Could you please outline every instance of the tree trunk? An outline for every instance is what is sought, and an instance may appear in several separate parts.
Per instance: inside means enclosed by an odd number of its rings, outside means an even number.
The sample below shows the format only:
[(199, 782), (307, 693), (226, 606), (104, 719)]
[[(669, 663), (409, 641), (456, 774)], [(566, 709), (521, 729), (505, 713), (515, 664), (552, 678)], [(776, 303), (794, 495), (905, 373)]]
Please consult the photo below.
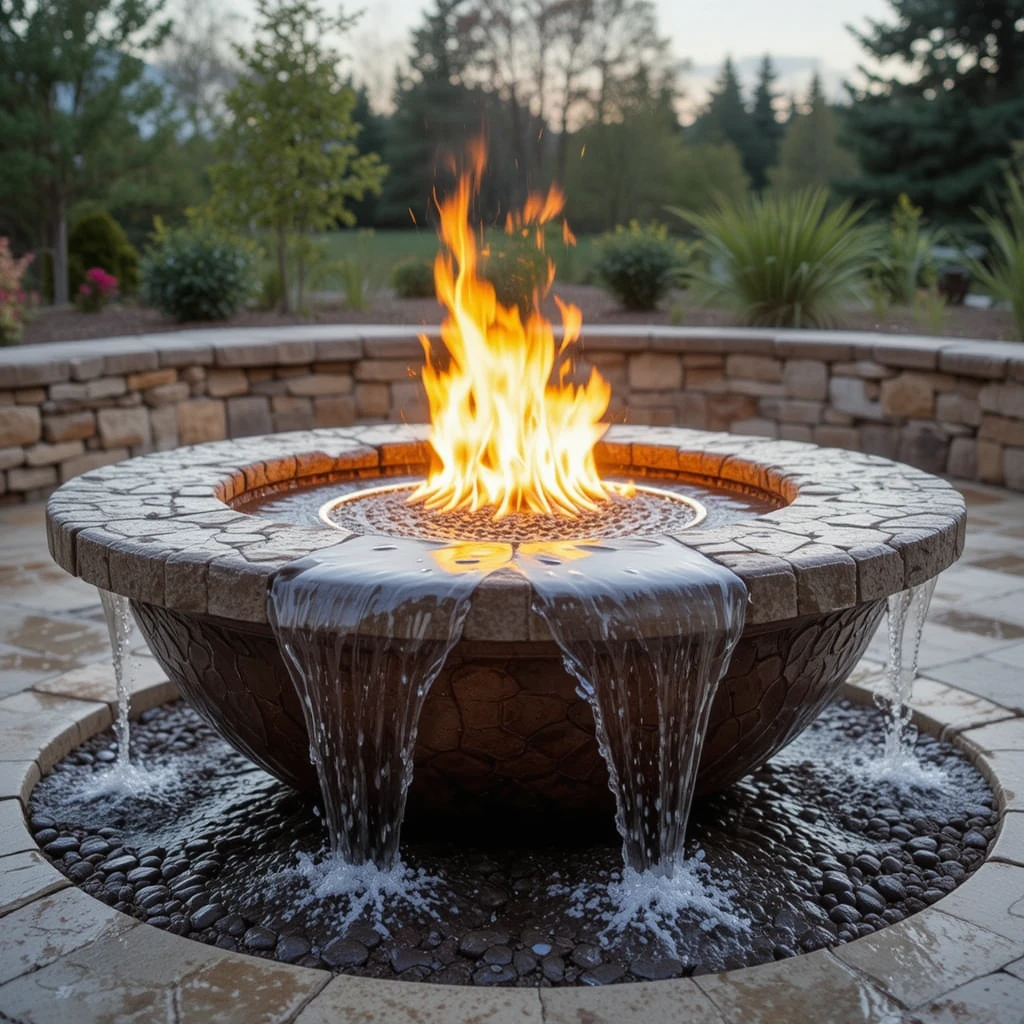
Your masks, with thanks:
[(277, 229), (277, 255), (281, 294), (279, 305), (279, 311), (286, 314), (291, 312), (289, 289), (287, 261), (287, 235), (283, 225), (279, 225)]
[(55, 232), (53, 240), (53, 297), (55, 306), (62, 306), (69, 303), (69, 269), (68, 246), (68, 232), (66, 212), (64, 201), (60, 199), (57, 206), (56, 215)]

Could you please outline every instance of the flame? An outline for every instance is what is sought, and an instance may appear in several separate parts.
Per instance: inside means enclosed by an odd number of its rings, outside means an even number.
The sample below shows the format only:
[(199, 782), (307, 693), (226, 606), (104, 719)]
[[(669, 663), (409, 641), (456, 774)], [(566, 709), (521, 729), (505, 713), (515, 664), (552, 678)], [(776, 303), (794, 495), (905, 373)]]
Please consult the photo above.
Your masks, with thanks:
[[(486, 157), (482, 144), (472, 148), (472, 170), (460, 177), (454, 194), (438, 203), (441, 237), (448, 251), (439, 253), (434, 268), (437, 295), (449, 312), (440, 330), (447, 358), (438, 359), (428, 338), (420, 336), (426, 355), (423, 380), (429, 402), (434, 465), (426, 481), (409, 498), (439, 512), (493, 508), (495, 520), (520, 511), (575, 516), (582, 510), (595, 510), (611, 493), (597, 472), (593, 448), (608, 427), (601, 423), (610, 399), (610, 386), (593, 368), (585, 384), (572, 383), (572, 347), (578, 339), (583, 317), (577, 307), (557, 301), (563, 324), (563, 340), (556, 344), (552, 324), (537, 311), (554, 278), (554, 265), (548, 260), (548, 280), (524, 325), (518, 308), (499, 304), (493, 286), (478, 275), (480, 253), (469, 220), (470, 203), (479, 186)], [(509, 216), (505, 228), (543, 247), (543, 224), (561, 214), (565, 197), (554, 187), (544, 196), (531, 197), (523, 210)], [(563, 224), (563, 238), (572, 236)]]

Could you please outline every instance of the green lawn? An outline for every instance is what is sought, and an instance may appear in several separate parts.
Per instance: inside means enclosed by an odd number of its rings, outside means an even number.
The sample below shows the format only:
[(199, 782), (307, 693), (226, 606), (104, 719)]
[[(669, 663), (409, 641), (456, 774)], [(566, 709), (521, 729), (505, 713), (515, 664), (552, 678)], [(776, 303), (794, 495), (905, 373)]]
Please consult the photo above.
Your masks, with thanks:
[[(328, 260), (332, 262), (346, 258), (354, 258), (361, 264), (372, 288), (388, 284), (392, 267), (405, 257), (416, 256), (428, 261), (433, 259), (439, 247), (439, 239), (432, 229), (424, 229), (372, 230), (359, 229), (330, 232), (320, 236), (320, 240), (326, 243)], [(578, 283), (583, 280), (594, 258), (593, 237), (582, 237), (576, 247), (567, 249), (560, 244), (554, 246), (550, 254), (557, 264), (559, 280)]]

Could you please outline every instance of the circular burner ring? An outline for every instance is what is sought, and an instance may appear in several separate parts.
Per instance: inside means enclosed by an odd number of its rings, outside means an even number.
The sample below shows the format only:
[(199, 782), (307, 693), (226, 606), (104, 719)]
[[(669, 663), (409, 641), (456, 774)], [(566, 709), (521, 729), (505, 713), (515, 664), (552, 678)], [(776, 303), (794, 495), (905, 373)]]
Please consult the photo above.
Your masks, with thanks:
[(705, 505), (689, 495), (640, 484), (628, 486), (612, 483), (610, 500), (595, 512), (584, 511), (574, 518), (554, 514), (516, 513), (495, 521), (490, 510), (437, 512), (406, 500), (417, 484), (406, 481), (360, 489), (328, 500), (319, 509), (319, 518), (326, 526), (358, 534), (393, 536), (424, 540), (526, 543), (549, 541), (571, 541), (671, 534), (698, 526), (707, 516)]

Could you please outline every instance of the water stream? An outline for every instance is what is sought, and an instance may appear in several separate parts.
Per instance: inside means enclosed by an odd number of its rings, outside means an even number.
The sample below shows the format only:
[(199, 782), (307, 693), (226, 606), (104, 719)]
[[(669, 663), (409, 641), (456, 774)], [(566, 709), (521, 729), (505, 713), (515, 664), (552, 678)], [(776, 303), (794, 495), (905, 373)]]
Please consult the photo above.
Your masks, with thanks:
[(544, 619), (562, 653), (564, 664), (593, 708), (599, 745), (608, 769), (625, 865), (632, 870), (671, 877), (682, 864), (685, 834), (711, 703), (744, 626), (747, 591), (739, 577), (689, 548), (670, 540), (636, 540), (553, 546), (534, 552), (521, 549), (518, 561), (534, 588), (533, 610)]
[(883, 689), (876, 695), (876, 703), (887, 715), (886, 737), (881, 761), (897, 770), (911, 758), (908, 731), (911, 715), (910, 704), (914, 682), (918, 673), (918, 662), (923, 629), (936, 583), (937, 577), (891, 596), (888, 600), (888, 657), (884, 677)]
[(130, 703), (133, 661), (130, 649), (131, 639), (135, 626), (128, 598), (100, 589), (99, 593), (108, 631), (111, 646), (118, 710), (114, 728), (117, 744), (117, 769), (123, 774), (127, 773), (130, 763)]
[(422, 702), (460, 636), (472, 594), (483, 574), (471, 559), (450, 572), (441, 569), (439, 551), (451, 547), (428, 542), (359, 536), (290, 565), (272, 581), (268, 604), (271, 622), (298, 693), (311, 740), (310, 755), (318, 773), (334, 855), (347, 864), (373, 864), (386, 870), (397, 866), (401, 823), (413, 769), (413, 754)]

